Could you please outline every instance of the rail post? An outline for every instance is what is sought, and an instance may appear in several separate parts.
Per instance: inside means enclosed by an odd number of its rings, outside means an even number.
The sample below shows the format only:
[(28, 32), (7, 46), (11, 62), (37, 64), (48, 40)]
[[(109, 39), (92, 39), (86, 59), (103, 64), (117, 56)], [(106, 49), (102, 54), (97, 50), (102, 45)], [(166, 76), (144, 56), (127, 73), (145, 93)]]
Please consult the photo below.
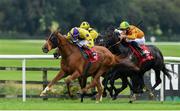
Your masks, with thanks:
[[(43, 69), (43, 91), (46, 87), (48, 82), (47, 79), (47, 69)], [(43, 97), (43, 100), (48, 100), (48, 98), (47, 97)]]
[(24, 103), (26, 100), (26, 59), (23, 59), (22, 62), (22, 99)]

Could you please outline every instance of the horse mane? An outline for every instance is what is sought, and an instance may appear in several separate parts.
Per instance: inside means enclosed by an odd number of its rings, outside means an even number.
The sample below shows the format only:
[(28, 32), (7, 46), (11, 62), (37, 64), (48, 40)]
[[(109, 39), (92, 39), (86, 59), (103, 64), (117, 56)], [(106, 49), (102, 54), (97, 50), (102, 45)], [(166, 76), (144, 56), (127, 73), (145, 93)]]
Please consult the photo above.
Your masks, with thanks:
[[(78, 46), (75, 45), (69, 41), (66, 37), (66, 35), (62, 35), (59, 31), (54, 32), (54, 34), (57, 35), (57, 38), (60, 39), (62, 47), (64, 45), (65, 46), (66, 44), (66, 49), (65, 47), (63, 52), (61, 51), (58, 52), (64, 53), (65, 49), (66, 51), (66, 55), (67, 53), (67, 52), (72, 51), (69, 53), (76, 52), (77, 52), (78, 49), (80, 51), (78, 47)], [(58, 50), (62, 50), (62, 48), (58, 48)], [(63, 55), (62, 53), (61, 55)]]
[(116, 27), (110, 26), (108, 27), (107, 27), (106, 31), (101, 34), (97, 39), (96, 44), (99, 45), (104, 46), (109, 49), (112, 53), (123, 57), (129, 55), (131, 53), (130, 49), (126, 47), (127, 45), (127, 44), (123, 39), (120, 43), (116, 44), (119, 40), (114, 32), (115, 28)]

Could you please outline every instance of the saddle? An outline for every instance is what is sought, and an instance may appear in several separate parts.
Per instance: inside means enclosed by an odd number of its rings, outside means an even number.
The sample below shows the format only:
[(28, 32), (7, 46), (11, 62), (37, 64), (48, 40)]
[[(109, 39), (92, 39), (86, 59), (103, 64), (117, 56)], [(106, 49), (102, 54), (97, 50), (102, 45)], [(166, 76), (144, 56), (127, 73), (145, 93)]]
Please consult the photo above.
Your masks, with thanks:
[(146, 45), (142, 45), (140, 46), (146, 54), (146, 56), (144, 57), (138, 52), (140, 51), (136, 51), (138, 50), (133, 47), (133, 45), (132, 47), (129, 43), (128, 46), (131, 50), (135, 57), (137, 58), (138, 62), (137, 61), (138, 66), (140, 66), (144, 63), (153, 59), (154, 58), (151, 53), (149, 49)]
[[(91, 50), (85, 49), (81, 49), (81, 51), (85, 59), (86, 59), (90, 62), (94, 62), (98, 61), (99, 57), (97, 53), (94, 48), (91, 48)], [(95, 55), (92, 55), (92, 53), (93, 51)]]

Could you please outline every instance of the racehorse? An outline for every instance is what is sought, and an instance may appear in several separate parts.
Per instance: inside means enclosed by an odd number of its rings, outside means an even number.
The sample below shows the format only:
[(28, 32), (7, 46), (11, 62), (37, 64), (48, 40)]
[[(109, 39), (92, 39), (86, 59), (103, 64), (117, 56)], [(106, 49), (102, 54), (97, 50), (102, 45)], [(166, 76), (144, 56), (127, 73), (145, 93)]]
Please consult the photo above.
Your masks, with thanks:
[[(103, 76), (107, 72), (109, 68), (115, 65), (122, 64), (124, 64), (132, 68), (137, 69), (137, 67), (133, 64), (129, 62), (127, 64), (128, 59), (119, 57), (120, 56), (113, 55), (107, 48), (100, 46), (95, 46), (94, 48), (97, 53), (99, 57), (99, 60), (95, 62), (92, 62), (88, 69), (86, 68), (89, 61), (84, 58), (80, 49), (77, 45), (75, 45), (71, 42), (67, 40), (65, 36), (63, 36), (60, 32), (56, 31), (50, 35), (45, 44), (43, 45), (42, 49), (44, 53), (48, 53), (51, 50), (55, 48), (58, 48), (60, 53), (61, 53), (61, 68), (57, 75), (56, 76), (47, 86), (41, 93), (41, 96), (44, 96), (47, 92), (47, 91), (51, 89), (52, 85), (59, 80), (66, 74), (69, 75), (66, 79), (65, 81), (68, 86), (73, 80), (83, 77), (91, 76), (94, 78), (93, 79), (89, 85), (88, 85), (84, 88), (81, 87), (83, 93), (87, 92), (88, 89), (93, 87), (96, 86), (97, 88), (98, 93), (96, 97), (96, 102), (98, 102), (102, 100), (102, 87), (100, 83), (100, 76)], [(83, 74), (83, 72), (88, 72), (85, 74)]]
[[(170, 79), (171, 79), (171, 75), (168, 73), (173, 71), (168, 70), (165, 66), (165, 65), (162, 53), (161, 52), (158, 48), (152, 45), (147, 45), (147, 47), (152, 55), (154, 59), (148, 60), (144, 62), (140, 65), (138, 65), (137, 61), (135, 61), (135, 65), (137, 62), (138, 67), (140, 68), (140, 72), (135, 76), (132, 75), (132, 72), (129, 74), (136, 78), (132, 79), (133, 88), (134, 87), (142, 89), (144, 87), (144, 83), (143, 76), (145, 72), (151, 69), (153, 69), (155, 72), (156, 77), (156, 81), (152, 88), (150, 89), (149, 90), (151, 96), (153, 96), (153, 95), (152, 91), (161, 83), (160, 72), (161, 71)], [(128, 47), (126, 47), (130, 45), (125, 41), (124, 40), (120, 40), (114, 32), (114, 28), (110, 28), (110, 30), (108, 30), (108, 34), (107, 35), (104, 39), (107, 39), (103, 41), (105, 42), (104, 45), (114, 54), (115, 54), (128, 57), (131, 61), (137, 58), (131, 49)], [(118, 73), (114, 73), (114, 78), (111, 78), (111, 80), (112, 82), (118, 78), (122, 78), (122, 74), (120, 74), (117, 72)], [(115, 89), (114, 99), (116, 99), (117, 95), (124, 89), (121, 88), (119, 89)], [(134, 72), (135, 74), (133, 75), (137, 74), (135, 70)], [(128, 72), (123, 72), (126, 73), (130, 73)], [(125, 74), (124, 76), (126, 76)], [(112, 87), (114, 87), (113, 85)], [(126, 86), (127, 88), (127, 85)]]

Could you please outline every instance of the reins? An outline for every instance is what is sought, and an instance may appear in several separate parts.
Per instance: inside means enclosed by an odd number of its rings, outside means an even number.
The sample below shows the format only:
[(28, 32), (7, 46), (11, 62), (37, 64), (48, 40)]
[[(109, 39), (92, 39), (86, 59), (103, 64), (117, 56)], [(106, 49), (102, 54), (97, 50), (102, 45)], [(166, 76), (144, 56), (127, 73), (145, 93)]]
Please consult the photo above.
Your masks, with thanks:
[(119, 40), (119, 41), (112, 45), (107, 48), (110, 49), (115, 46), (121, 43), (122, 39)]
[(110, 49), (120, 43), (122, 41), (119, 41), (114, 44), (108, 47), (108, 49)]

